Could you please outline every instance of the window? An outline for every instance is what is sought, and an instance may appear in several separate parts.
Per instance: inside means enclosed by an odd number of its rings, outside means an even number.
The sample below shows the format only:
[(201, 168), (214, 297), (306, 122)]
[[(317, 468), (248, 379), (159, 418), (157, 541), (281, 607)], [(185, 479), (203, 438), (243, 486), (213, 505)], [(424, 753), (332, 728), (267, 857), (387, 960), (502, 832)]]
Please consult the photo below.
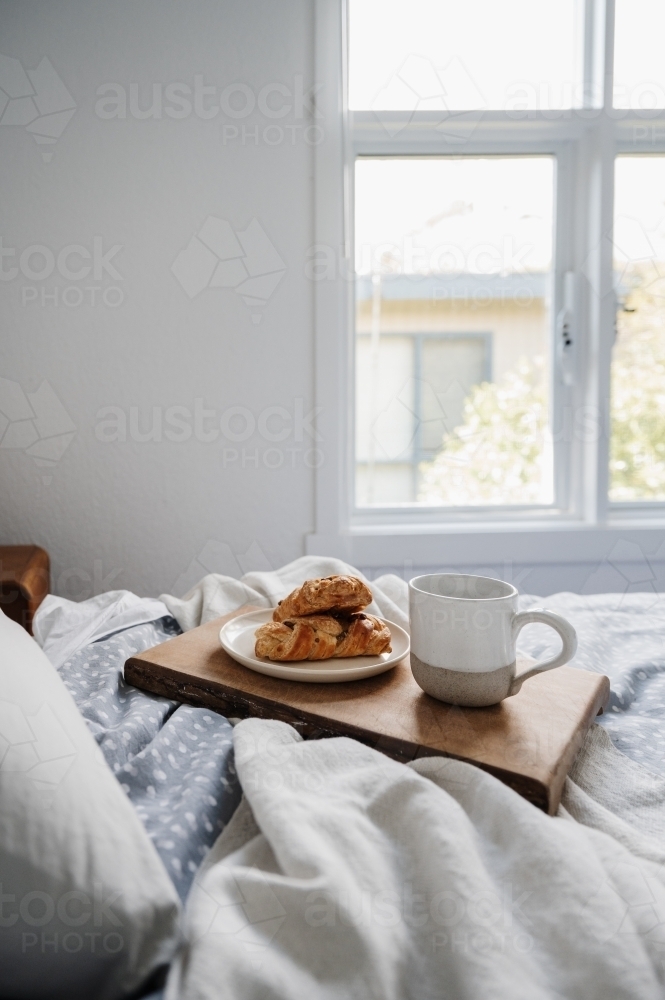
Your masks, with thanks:
[(512, 550), (493, 540), (490, 549), (514, 557), (523, 531), (536, 558), (558, 560), (557, 543), (543, 540), (554, 532), (569, 531), (592, 560), (591, 532), (665, 523), (665, 67), (660, 50), (665, 24), (665, 4), (654, 0), (317, 0), (318, 63), (325, 92), (319, 106), (328, 131), (316, 155), (317, 235), (314, 262), (340, 247), (335, 283), (317, 285), (317, 391), (328, 456), (318, 473), (316, 540), (345, 537), (344, 547), (329, 547), (362, 565), (365, 554), (384, 566), (415, 551), (413, 538), (423, 538), (419, 566), (434, 552), (452, 551), (454, 534), (482, 530), (485, 540), (511, 537)]
[(568, 108), (582, 106), (582, 31), (583, 4), (573, 0), (429, 0), (352, 0), (349, 11), (350, 35), (349, 107), (354, 110), (447, 110), (506, 109), (520, 103), (527, 107)]
[(356, 344), (356, 496), (357, 504), (416, 503), (446, 506), (552, 504), (553, 481), (550, 414), (551, 296), (554, 162), (552, 157), (466, 157), (359, 158), (355, 170)]

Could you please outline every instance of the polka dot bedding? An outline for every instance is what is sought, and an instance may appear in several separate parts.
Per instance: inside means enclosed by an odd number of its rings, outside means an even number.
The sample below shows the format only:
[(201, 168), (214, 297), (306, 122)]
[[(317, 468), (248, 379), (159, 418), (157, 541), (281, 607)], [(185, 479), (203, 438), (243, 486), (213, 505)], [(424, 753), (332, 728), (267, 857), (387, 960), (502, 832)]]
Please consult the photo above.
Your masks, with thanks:
[[(572, 665), (588, 670), (606, 674), (611, 680), (610, 704), (597, 721), (606, 728), (612, 741), (619, 750), (654, 773), (665, 776), (665, 594), (639, 593), (585, 595), (562, 593), (546, 598), (524, 597), (520, 598), (520, 608), (545, 607), (566, 617), (576, 628), (579, 646)], [(533, 625), (520, 632), (518, 648), (538, 658), (553, 655), (560, 645), (560, 641), (553, 631), (545, 626)]]
[(166, 617), (152, 623), (136, 626), (84, 647), (63, 664), (59, 671), (116, 777), (134, 805), (183, 901), (186, 897), (194, 875), (202, 859), (236, 809), (241, 793), (233, 762), (232, 726), (223, 716), (145, 693), (124, 683), (123, 664), (132, 655), (156, 645), (181, 632), (174, 619)]
[[(231, 724), (222, 715), (153, 696), (125, 684), (122, 673), (126, 658), (176, 635), (180, 630), (174, 619), (167, 617), (148, 624), (136, 626), (84, 647), (59, 669), (112, 770), (137, 810), (182, 898), (185, 899), (198, 865), (235, 810), (241, 793), (234, 767)], [(572, 665), (610, 676), (611, 696), (607, 711), (597, 721), (605, 727), (618, 749), (653, 772), (665, 776), (665, 594), (633, 593), (583, 596), (563, 593), (546, 598), (521, 596), (519, 608), (546, 607), (567, 617), (578, 631), (579, 648)], [(530, 625), (520, 633), (518, 648), (538, 658), (554, 654), (560, 641), (552, 630), (543, 625)]]

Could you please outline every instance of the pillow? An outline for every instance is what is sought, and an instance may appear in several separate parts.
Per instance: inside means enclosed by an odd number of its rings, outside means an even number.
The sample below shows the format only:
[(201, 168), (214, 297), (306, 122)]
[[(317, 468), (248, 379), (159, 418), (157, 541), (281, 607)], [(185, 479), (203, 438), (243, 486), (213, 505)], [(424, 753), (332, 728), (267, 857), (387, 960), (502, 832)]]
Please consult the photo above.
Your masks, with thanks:
[(157, 967), (169, 961), (176, 945), (179, 903), (175, 888), (132, 806), (107, 764), (59, 675), (30, 636), (0, 611), (0, 994), (3, 998), (112, 1000), (135, 990)]

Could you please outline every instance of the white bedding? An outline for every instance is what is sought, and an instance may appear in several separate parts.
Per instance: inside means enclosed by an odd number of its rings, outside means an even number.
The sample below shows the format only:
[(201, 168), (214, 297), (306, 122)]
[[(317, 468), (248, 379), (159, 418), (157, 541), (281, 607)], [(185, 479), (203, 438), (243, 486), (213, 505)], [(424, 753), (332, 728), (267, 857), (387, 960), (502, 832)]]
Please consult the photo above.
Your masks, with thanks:
[[(594, 726), (567, 782), (559, 817), (547, 817), (492, 777), (464, 763), (431, 758), (403, 767), (349, 739), (302, 743), (294, 731), (280, 723), (247, 720), (234, 729), (236, 764), (245, 799), (198, 874), (188, 905), (187, 946), (172, 969), (167, 997), (319, 998), (516, 998), (662, 998), (665, 985), (665, 780), (619, 753), (601, 727)], [(608, 723), (617, 738), (628, 732), (634, 757), (663, 763), (664, 620), (660, 597), (652, 594), (578, 596), (566, 593), (543, 601), (523, 596), (521, 607), (543, 603), (574, 620), (581, 644), (574, 664), (609, 674), (613, 685)], [(229, 587), (225, 578), (209, 576), (183, 600), (161, 596), (184, 629), (230, 610), (230, 601), (271, 605), (305, 577), (354, 570), (335, 561), (306, 559), (275, 573), (250, 574)], [(378, 614), (406, 624), (406, 583), (389, 575), (371, 582)], [(541, 657), (553, 639), (543, 628), (523, 635), (522, 647)]]
[[(199, 872), (189, 899), (185, 948), (171, 969), (166, 1000), (217, 1000), (221, 998), (317, 1000), (337, 998), (493, 1000), (606, 1000), (662, 998), (665, 981), (665, 848), (661, 837), (665, 782), (653, 778), (646, 827), (641, 833), (569, 780), (561, 817), (548, 817), (488, 774), (463, 762), (429, 757), (405, 767), (349, 739), (304, 741), (285, 723), (246, 720), (234, 728), (236, 762), (245, 800)], [(618, 754), (603, 731), (597, 728), (586, 752), (586, 772), (596, 769), (596, 786), (608, 780), (638, 787), (642, 770)]]
[(140, 820), (107, 765), (63, 681), (24, 629), (0, 612), (0, 997), (15, 1000), (118, 1000), (135, 992), (155, 971), (169, 962), (178, 941), (179, 904), (175, 889)]
[[(405, 768), (350, 740), (302, 743), (293, 730), (278, 723), (247, 721), (234, 728), (237, 768), (245, 799), (200, 869), (188, 905), (187, 944), (170, 976), (169, 1000), (179, 997), (375, 997), (530, 998), (664, 996), (665, 940), (665, 623), (661, 595), (637, 594), (520, 598), (521, 608), (544, 604), (572, 619), (581, 641), (574, 665), (609, 674), (613, 690), (609, 713), (592, 730), (567, 784), (560, 816), (548, 818), (490, 776), (459, 762), (429, 759)], [(248, 573), (241, 581), (209, 575), (182, 600), (163, 594), (161, 599), (184, 630), (248, 603), (269, 607), (307, 577), (354, 570), (336, 560), (306, 557), (274, 573)], [(393, 575), (372, 581), (376, 613), (406, 625), (406, 583)], [(555, 640), (545, 628), (520, 636), (522, 649), (540, 657)], [(111, 614), (102, 627), (113, 633), (116, 621)], [(81, 626), (82, 646), (90, 628)]]

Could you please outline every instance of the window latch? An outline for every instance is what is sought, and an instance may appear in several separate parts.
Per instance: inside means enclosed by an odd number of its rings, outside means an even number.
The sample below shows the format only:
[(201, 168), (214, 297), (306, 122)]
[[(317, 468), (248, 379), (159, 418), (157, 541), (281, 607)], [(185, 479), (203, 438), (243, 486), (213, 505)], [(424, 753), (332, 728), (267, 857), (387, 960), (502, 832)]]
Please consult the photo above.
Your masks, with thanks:
[(577, 332), (575, 328), (576, 308), (577, 277), (574, 272), (566, 272), (563, 277), (563, 305), (557, 316), (556, 329), (557, 357), (559, 370), (563, 384), (567, 386), (575, 385), (576, 367), (575, 363)]

